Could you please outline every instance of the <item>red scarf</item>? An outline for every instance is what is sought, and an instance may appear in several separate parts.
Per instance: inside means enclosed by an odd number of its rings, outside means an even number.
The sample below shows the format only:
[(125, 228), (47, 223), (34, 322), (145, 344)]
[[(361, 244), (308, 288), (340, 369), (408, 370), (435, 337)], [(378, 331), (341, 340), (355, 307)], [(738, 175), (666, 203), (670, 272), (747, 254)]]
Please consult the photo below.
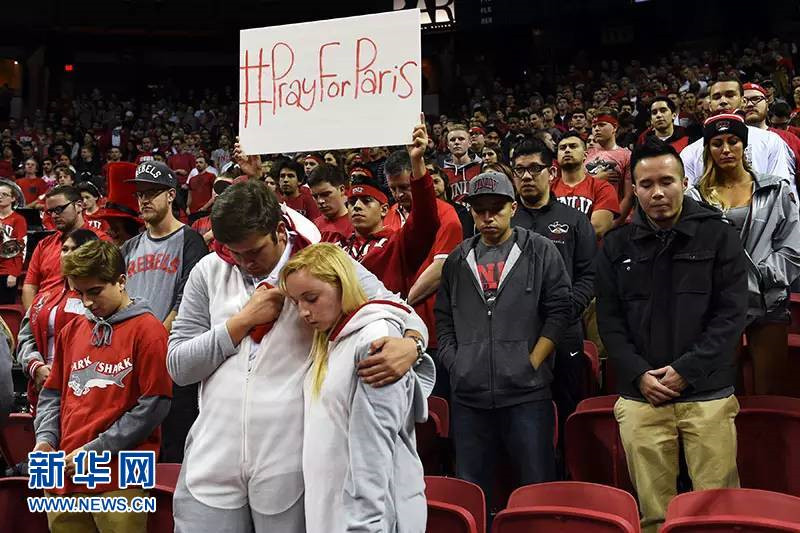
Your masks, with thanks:
[[(294, 224), (288, 216), (281, 216), (287, 228), (287, 233), (291, 233), (292, 243), (291, 256), (313, 243), (297, 231)], [(237, 265), (228, 247), (225, 245), (214, 240), (211, 245), (211, 249), (222, 259), (229, 264)], [(268, 323), (256, 326), (250, 331), (249, 335), (254, 342), (260, 343), (263, 338), (272, 328), (274, 322)], [(257, 286), (265, 286), (270, 289), (275, 287), (265, 281), (261, 281)]]

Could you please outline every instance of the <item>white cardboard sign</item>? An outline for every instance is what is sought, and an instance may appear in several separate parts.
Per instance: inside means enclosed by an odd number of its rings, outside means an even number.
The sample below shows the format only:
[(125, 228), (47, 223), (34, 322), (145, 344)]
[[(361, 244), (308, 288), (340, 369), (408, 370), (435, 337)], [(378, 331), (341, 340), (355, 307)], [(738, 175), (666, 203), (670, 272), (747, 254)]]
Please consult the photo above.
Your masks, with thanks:
[(239, 131), (240, 143), (245, 153), (258, 154), (409, 144), (414, 125), (418, 124), (422, 101), (421, 70), (420, 16), (418, 10), (405, 10), (385, 13), (240, 31), (240, 84)]

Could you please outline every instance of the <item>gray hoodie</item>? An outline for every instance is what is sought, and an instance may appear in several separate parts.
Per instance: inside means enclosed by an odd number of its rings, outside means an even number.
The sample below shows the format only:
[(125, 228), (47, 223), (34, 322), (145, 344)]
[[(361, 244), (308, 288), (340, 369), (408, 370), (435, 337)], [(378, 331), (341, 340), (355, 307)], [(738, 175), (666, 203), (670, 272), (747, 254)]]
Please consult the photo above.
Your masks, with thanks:
[[(125, 413), (105, 431), (84, 446), (86, 450), (104, 451), (108, 450), (113, 453), (134, 447), (146, 439), (163, 420), (169, 411), (171, 399), (160, 396), (141, 396), (134, 407)], [(34, 423), (36, 442), (47, 442), (54, 448), (58, 448), (60, 437), (61, 391), (44, 387), (40, 394)], [(85, 318), (94, 323), (91, 344), (98, 347), (111, 345), (114, 331), (113, 325), (146, 313), (153, 314), (146, 300), (140, 299), (133, 302), (127, 307), (105, 319), (96, 317), (87, 309)]]
[[(775, 175), (754, 173), (755, 186), (748, 214), (740, 234), (748, 259), (748, 287), (749, 299), (747, 316), (749, 321), (786, 308), (789, 287), (800, 274), (800, 214), (795, 189), (785, 179)], [(704, 201), (698, 189), (693, 187), (686, 191), (686, 195), (698, 201)]]

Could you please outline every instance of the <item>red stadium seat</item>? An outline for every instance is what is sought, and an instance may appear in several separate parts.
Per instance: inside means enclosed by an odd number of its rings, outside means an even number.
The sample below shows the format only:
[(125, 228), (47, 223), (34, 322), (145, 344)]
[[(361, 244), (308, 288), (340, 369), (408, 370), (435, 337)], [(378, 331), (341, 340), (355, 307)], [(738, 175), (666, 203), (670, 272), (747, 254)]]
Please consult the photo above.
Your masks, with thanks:
[(595, 409), (612, 409), (620, 396), (615, 394), (611, 395), (598, 396), (584, 399), (577, 405), (576, 411), (583, 411)]
[(5, 321), (12, 333), (15, 341), (19, 333), (21, 322), (25, 314), (25, 310), (23, 306), (18, 304), (9, 304), (5, 305), (0, 305), (0, 316)]
[(174, 487), (157, 484), (153, 489), (149, 489), (149, 495), (156, 498), (156, 512), (149, 514), (147, 528), (148, 533), (171, 533), (174, 531), (173, 510), (172, 504), (174, 493)]
[[(613, 413), (613, 404), (617, 398), (606, 396), (584, 400), (567, 420), (565, 427), (565, 457), (567, 467), (571, 480), (604, 484), (633, 493), (633, 488), (628, 471), (618, 426)], [(594, 408), (587, 409), (587, 405)]]
[[(473, 518), (478, 533), (484, 533), (486, 528), (485, 505), (484, 495), (479, 486), (470, 482), (455, 478), (435, 476), (425, 476), (426, 488), (425, 492), (427, 500), (456, 506), (464, 508)], [(443, 529), (430, 529), (430, 521), (428, 531), (448, 531)]]
[(0, 452), (8, 465), (13, 466), (28, 460), (28, 453), (33, 450), (35, 443), (35, 434), (33, 424), (33, 417), (28, 413), (11, 413), (6, 423), (0, 430)]
[(800, 399), (776, 396), (746, 396), (738, 398), (741, 408), (736, 420), (738, 446), (737, 461), (741, 486), (747, 488), (767, 490), (800, 496), (800, 452), (797, 445), (800, 440)]
[(517, 489), (509, 498), (508, 507), (494, 518), (493, 533), (519, 533), (531, 531), (550, 531), (584, 533), (604, 532), (635, 533), (640, 530), (638, 509), (635, 499), (627, 492), (611, 487), (591, 483), (571, 482), (556, 482), (531, 485)]
[(181, 465), (180, 463), (156, 463), (156, 483), (159, 485), (175, 488), (176, 487), (180, 471)]
[(800, 532), (800, 498), (773, 492), (749, 489), (717, 489), (685, 493), (677, 496), (669, 504), (662, 533), (690, 533), (744, 531), (749, 533), (766, 532)]
[(440, 421), (442, 437), (447, 439), (449, 436), (450, 419), (449, 412), (449, 406), (446, 399), (436, 396), (430, 396), (428, 399), (428, 406), (429, 412), (435, 413)]
[(426, 531), (432, 533), (480, 533), (476, 525), (474, 517), (465, 509), (459, 506), (445, 503), (428, 500), (427, 505), (427, 520)]
[(599, 386), (601, 371), (601, 363), (597, 346), (592, 341), (584, 340), (584, 356), (589, 363), (590, 373), (587, 380), (587, 389), (588, 387), (587, 397), (596, 394)]
[(789, 308), (791, 316), (791, 323), (789, 327), (789, 333), (796, 334), (800, 334), (800, 293), (791, 293), (790, 296)]
[(44, 496), (43, 491), (28, 488), (28, 477), (10, 477), (8, 478), (0, 478), (0, 532), (48, 533), (49, 530), (45, 513), (32, 513), (28, 511), (27, 497)]
[(446, 444), (443, 435), (443, 431), (442, 424), (438, 416), (435, 412), (429, 410), (427, 422), (421, 423), (417, 423), (415, 428), (416, 436), (417, 450), (423, 465), (425, 473), (429, 475), (443, 474), (443, 461)]

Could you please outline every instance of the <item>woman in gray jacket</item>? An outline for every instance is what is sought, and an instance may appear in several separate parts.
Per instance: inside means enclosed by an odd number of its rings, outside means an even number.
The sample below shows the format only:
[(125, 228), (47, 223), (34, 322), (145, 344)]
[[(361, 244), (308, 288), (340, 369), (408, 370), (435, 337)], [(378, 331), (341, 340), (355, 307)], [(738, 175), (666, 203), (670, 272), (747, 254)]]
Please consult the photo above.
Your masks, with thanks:
[(742, 118), (732, 114), (723, 114), (709, 118), (704, 124), (704, 173), (695, 188), (689, 189), (686, 194), (694, 199), (704, 201), (721, 210), (725, 219), (738, 229), (748, 259), (748, 325), (745, 331), (749, 350), (753, 362), (756, 394), (790, 394), (799, 392), (796, 377), (790, 372), (787, 341), (789, 286), (800, 274), (800, 217), (796, 195), (791, 184), (777, 176), (753, 173), (744, 157), (748, 130)]

